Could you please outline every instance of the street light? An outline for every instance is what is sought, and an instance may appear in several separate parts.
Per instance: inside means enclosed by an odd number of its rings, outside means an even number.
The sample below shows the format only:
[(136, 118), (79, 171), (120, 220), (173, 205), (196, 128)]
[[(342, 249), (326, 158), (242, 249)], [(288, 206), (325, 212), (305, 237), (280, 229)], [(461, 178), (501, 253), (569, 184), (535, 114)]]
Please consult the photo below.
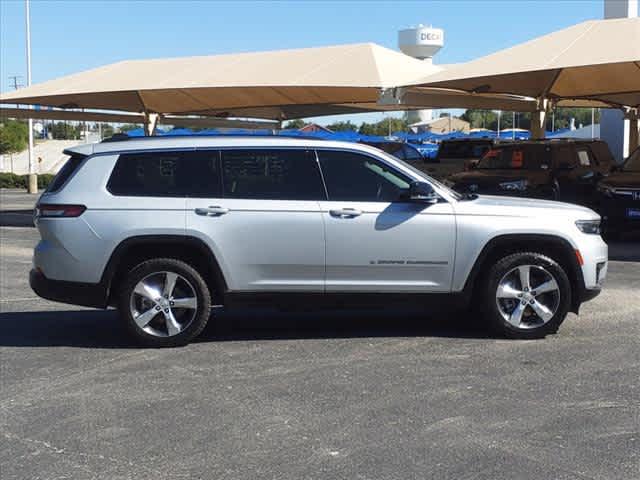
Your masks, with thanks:
[[(28, 164), (29, 170), (28, 193), (34, 194), (38, 193), (37, 179), (37, 175), (35, 171), (35, 165), (33, 155), (33, 118), (28, 118)], [(26, 50), (27, 72), (27, 86), (31, 86), (31, 50), (30, 27), (30, 0), (25, 0), (25, 11), (26, 33)]]

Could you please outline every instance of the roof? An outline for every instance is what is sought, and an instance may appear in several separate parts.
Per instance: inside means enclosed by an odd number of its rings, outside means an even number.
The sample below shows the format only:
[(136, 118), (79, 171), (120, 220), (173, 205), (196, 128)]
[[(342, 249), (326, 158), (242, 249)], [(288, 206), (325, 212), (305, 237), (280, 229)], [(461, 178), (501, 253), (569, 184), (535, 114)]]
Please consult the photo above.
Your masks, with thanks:
[(88, 144), (83, 144), (64, 150), (68, 154), (76, 153), (83, 155), (102, 154), (111, 152), (134, 151), (165, 149), (187, 149), (210, 148), (241, 147), (266, 147), (270, 148), (289, 147), (358, 149), (371, 152), (366, 145), (357, 143), (326, 140), (314, 138), (310, 138), (271, 136), (237, 136), (224, 135), (220, 136), (185, 136), (133, 137), (124, 141), (116, 141)]
[[(406, 84), (441, 69), (396, 51), (371, 43), (361, 43), (323, 47), (191, 57), (123, 61), (38, 84), (0, 95), (0, 103), (15, 103), (36, 104), (66, 108), (87, 108), (137, 112), (146, 111), (168, 114), (195, 114), (229, 116), (230, 111), (246, 109), (241, 116), (259, 118), (282, 118), (281, 106), (296, 106), (377, 103), (380, 90)], [(339, 113), (349, 106), (334, 107), (332, 113)]]
[(622, 19), (591, 20), (548, 34), (469, 62), (452, 66), (443, 71), (427, 76), (416, 85), (454, 89), (485, 94), (512, 94), (538, 98), (542, 97), (577, 102), (574, 106), (580, 106), (580, 101), (597, 100), (619, 105), (635, 106), (640, 104), (640, 18), (620, 18)]

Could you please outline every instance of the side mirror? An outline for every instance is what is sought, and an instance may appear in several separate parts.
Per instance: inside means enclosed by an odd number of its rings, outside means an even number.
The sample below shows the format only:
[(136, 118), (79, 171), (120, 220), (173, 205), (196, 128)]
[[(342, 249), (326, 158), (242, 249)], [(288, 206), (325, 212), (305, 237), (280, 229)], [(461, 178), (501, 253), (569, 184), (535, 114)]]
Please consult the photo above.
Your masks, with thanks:
[(409, 188), (409, 200), (413, 202), (430, 203), (437, 203), (439, 197), (430, 184), (423, 182), (416, 181), (412, 183)]

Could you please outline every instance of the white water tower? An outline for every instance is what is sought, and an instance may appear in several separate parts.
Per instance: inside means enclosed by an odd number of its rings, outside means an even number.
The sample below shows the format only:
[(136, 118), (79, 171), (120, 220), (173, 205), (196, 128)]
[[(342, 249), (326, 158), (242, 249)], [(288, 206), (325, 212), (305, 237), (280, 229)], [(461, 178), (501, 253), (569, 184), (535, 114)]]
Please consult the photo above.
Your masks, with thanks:
[[(422, 60), (431, 64), (433, 60), (433, 56), (444, 46), (444, 31), (438, 28), (428, 27), (421, 24), (416, 27), (400, 30), (398, 33), (398, 45), (400, 50), (405, 54), (418, 59)], [(414, 123), (432, 120), (432, 110), (408, 111), (409, 124)]]

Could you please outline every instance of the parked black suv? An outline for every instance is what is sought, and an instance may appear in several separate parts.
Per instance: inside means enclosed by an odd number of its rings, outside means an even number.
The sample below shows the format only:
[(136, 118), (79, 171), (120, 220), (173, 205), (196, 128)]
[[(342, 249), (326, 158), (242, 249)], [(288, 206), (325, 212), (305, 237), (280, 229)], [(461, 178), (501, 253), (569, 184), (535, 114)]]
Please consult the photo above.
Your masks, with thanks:
[(601, 181), (598, 185), (599, 195), (597, 209), (603, 218), (603, 227), (608, 235), (613, 236), (623, 231), (640, 230), (640, 148), (637, 148), (628, 158), (621, 167), (617, 168), (614, 173)]
[(596, 184), (613, 169), (615, 162), (606, 143), (598, 140), (546, 139), (497, 144), (489, 150), (471, 171), (453, 175), (446, 180), (450, 186), (461, 193), (476, 193), (527, 197), (565, 201), (594, 207), (597, 200)]
[(470, 169), (472, 165), (476, 164), (485, 153), (493, 147), (495, 140), (488, 138), (463, 138), (442, 141), (438, 149), (437, 155), (424, 171), (435, 178), (442, 179), (446, 178), (451, 175)]

